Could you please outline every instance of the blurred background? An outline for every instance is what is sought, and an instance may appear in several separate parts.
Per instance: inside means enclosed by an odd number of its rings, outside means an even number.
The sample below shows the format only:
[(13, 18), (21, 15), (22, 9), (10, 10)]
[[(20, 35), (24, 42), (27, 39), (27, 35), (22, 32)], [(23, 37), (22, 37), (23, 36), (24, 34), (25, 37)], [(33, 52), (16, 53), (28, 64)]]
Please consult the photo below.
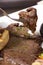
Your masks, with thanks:
[(3, 8), (7, 13), (11, 13), (12, 12), (17, 11), (24, 8), (37, 4), (37, 2), (42, 1), (40, 0), (0, 0), (0, 8)]

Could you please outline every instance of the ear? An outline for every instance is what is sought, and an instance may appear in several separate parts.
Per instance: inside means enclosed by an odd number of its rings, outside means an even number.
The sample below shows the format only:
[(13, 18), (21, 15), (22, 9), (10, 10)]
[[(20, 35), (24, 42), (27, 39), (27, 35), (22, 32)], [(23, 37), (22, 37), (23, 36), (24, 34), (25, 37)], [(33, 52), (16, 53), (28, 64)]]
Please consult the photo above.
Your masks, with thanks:
[(42, 24), (40, 29), (40, 33), (43, 38), (43, 24)]

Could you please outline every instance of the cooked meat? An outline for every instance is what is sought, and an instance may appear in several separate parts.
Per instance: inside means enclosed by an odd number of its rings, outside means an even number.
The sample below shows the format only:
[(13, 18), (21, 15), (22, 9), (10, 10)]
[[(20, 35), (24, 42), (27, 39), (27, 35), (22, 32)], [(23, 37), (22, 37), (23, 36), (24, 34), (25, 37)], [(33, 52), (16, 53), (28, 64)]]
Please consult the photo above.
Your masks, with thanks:
[(21, 11), (19, 14), (19, 15), (21, 22), (23, 22), (25, 26), (27, 26), (33, 33), (36, 29), (36, 27), (37, 17), (38, 19), (37, 14), (37, 10), (34, 8), (28, 8), (27, 11)]
[(23, 26), (19, 26), (17, 22), (16, 24), (11, 24), (7, 27), (7, 31), (8, 29), (10, 33), (11, 34), (15, 36), (24, 38), (31, 39), (29, 38), (34, 39), (38, 37), (38, 36), (30, 34), (32, 33), (27, 33), (30, 31), (27, 27)]
[[(34, 32), (36, 28), (36, 22), (37, 22), (37, 12), (35, 8), (29, 8), (29, 9), (27, 9), (27, 11), (24, 11), (19, 13), (19, 16), (20, 16), (20, 20), (23, 20), (23, 23), (24, 23), (24, 27), (19, 27), (19, 24), (12, 24), (8, 26), (6, 29), (8, 29), (6, 30), (4, 29), (5, 31), (4, 31), (3, 35), (0, 34), (0, 38), (5, 41), (3, 41), (1, 44), (2, 44), (3, 47), (0, 48), (3, 49), (1, 52), (2, 52), (3, 59), (0, 60), (0, 65), (31, 65), (37, 59), (37, 57), (40, 51), (40, 46), (39, 43), (35, 41), (35, 39), (27, 39), (27, 38), (23, 38), (23, 37), (28, 37), (28, 36), (31, 36), (28, 34), (28, 28), (33, 31), (32, 32)], [(3, 29), (0, 28), (0, 31), (3, 32)], [(10, 39), (9, 39), (9, 33), (12, 33), (12, 34), (10, 34)], [(3, 37), (1, 38), (1, 36)], [(5, 45), (7, 46), (5, 47)], [(27, 27), (29, 27), (27, 28)], [(8, 30), (10, 30), (8, 31)], [(13, 35), (13, 34), (15, 34)], [(18, 36), (16, 37), (16, 36)], [(3, 43), (5, 43), (3, 44)], [(9, 40), (9, 41), (8, 41)], [(42, 40), (41, 40), (42, 41)], [(8, 43), (8, 44), (7, 43)], [(5, 44), (5, 45), (4, 45)], [(7, 45), (6, 44), (7, 44)], [(4, 46), (3, 45), (4, 45)], [(5, 48), (4, 48), (5, 47)], [(4, 49), (3, 48), (4, 48)]]
[(19, 26), (16, 24), (10, 24), (7, 28), (7, 30), (9, 30), (11, 34), (16, 36), (28, 38), (30, 37), (30, 34), (28, 32), (28, 28), (27, 27)]
[(37, 10), (34, 8), (29, 8), (28, 7), (27, 12), (29, 12), (29, 16), (32, 17), (38, 16), (37, 15)]
[(36, 59), (39, 52), (40, 47), (38, 43), (37, 43), (33, 40), (26, 39), (22, 38), (18, 38), (18, 37), (11, 36), (11, 37), (7, 46), (4, 51), (4, 57), (5, 65), (15, 65), (17, 62), (17, 65), (22, 65), (20, 64), (29, 65), (27, 64), (31, 65), (32, 63), (32, 61), (33, 63), (35, 59)]

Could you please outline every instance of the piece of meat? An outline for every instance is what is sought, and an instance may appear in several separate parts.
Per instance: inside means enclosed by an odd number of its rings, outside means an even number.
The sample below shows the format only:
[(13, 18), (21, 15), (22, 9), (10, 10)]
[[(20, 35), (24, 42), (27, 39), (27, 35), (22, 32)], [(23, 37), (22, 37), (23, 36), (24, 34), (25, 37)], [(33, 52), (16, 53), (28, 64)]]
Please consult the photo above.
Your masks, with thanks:
[(7, 27), (7, 31), (8, 29), (10, 33), (15, 36), (28, 38), (30, 37), (30, 34), (28, 32), (28, 28), (23, 26), (18, 26), (18, 24), (11, 24)]
[(29, 12), (29, 16), (32, 17), (38, 16), (37, 15), (37, 10), (34, 8), (29, 8), (28, 7), (27, 12)]
[(4, 51), (4, 59), (5, 65), (17, 65), (15, 64), (19, 65), (23, 65), (21, 64), (26, 65), (31, 65), (32, 63), (32, 61), (33, 63), (35, 59), (36, 59), (39, 52), (40, 47), (38, 43), (37, 43), (33, 40), (26, 39), (22, 38), (18, 38), (18, 37), (11, 36), (10, 39), (10, 40)]
[(29, 38), (34, 39), (35, 39), (39, 36), (29, 33), (30, 30), (25, 26), (19, 26), (17, 22), (16, 24), (10, 24), (7, 28), (7, 29), (9, 32), (11, 34), (15, 36), (24, 38), (31, 39)]
[(27, 26), (33, 33), (36, 29), (36, 25), (38, 17), (37, 16), (37, 10), (34, 8), (28, 8), (27, 11), (21, 11), (19, 14), (19, 18), (21, 21), (22, 22), (23, 22), (25, 26)]

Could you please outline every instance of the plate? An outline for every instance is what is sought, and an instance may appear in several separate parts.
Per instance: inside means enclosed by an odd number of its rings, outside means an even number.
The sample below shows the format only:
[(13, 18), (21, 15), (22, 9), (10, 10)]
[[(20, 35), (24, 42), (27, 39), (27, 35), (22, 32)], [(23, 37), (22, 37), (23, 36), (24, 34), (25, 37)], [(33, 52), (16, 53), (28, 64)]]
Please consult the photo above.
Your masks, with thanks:
[[(39, 33), (41, 25), (43, 22), (43, 5), (34, 5), (36, 6), (31, 6), (37, 9), (37, 13), (38, 17), (36, 30), (36, 32), (35, 30), (36, 36), (37, 34), (40, 35), (40, 31)], [(12, 23), (18, 23), (18, 21), (15, 21), (11, 19), (6, 16), (2, 16), (1, 18), (0, 16), (0, 27), (5, 28)], [(27, 8), (20, 10), (16, 12), (10, 13), (12, 14), (8, 14), (9, 16), (15, 19), (19, 19), (19, 15), (18, 15), (20, 11), (25, 11)], [(43, 42), (41, 45), (42, 49), (43, 47)], [(24, 24), (20, 22), (19, 22), (20, 25)], [(31, 32), (30, 31), (30, 33), (31, 33)]]

